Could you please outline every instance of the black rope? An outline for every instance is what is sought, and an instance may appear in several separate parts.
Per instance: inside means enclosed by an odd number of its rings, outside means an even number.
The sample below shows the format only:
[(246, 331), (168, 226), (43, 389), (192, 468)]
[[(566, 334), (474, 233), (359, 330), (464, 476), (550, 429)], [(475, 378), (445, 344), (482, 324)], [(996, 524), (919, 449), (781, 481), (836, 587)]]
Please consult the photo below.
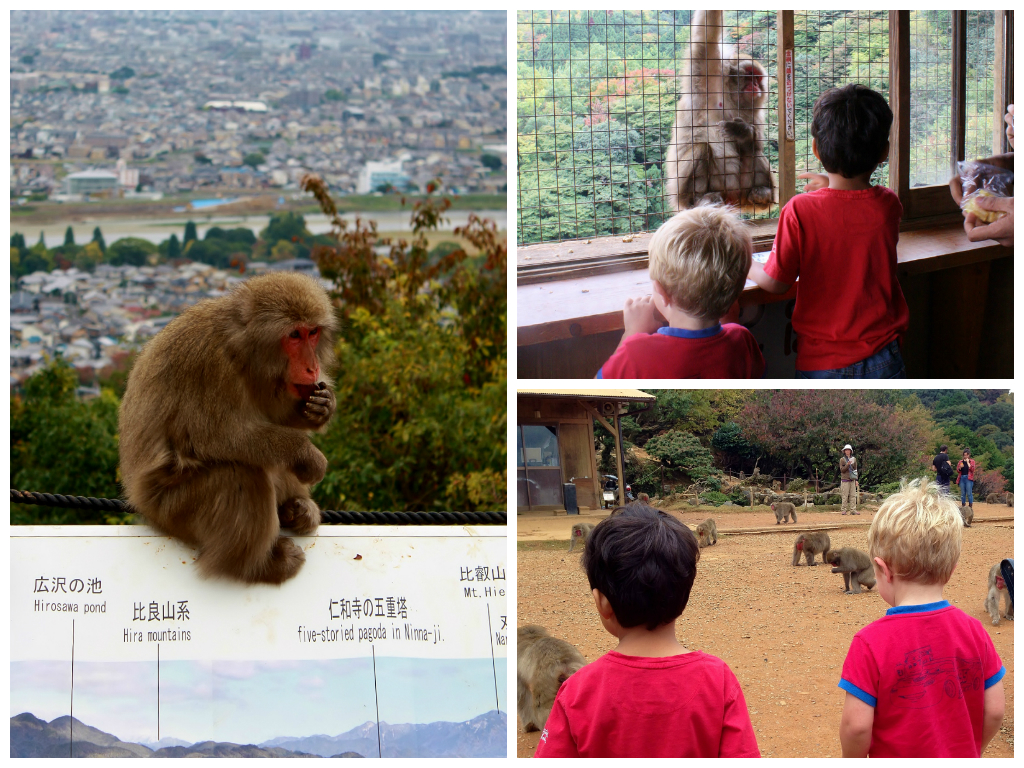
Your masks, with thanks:
[[(507, 525), (507, 513), (502, 511), (466, 512), (434, 511), (403, 511), (399, 512), (377, 511), (321, 510), (321, 524), (358, 525)], [(121, 500), (34, 492), (11, 489), (11, 502), (16, 503), (73, 509), (97, 510), (130, 513), (134, 511), (130, 506)]]

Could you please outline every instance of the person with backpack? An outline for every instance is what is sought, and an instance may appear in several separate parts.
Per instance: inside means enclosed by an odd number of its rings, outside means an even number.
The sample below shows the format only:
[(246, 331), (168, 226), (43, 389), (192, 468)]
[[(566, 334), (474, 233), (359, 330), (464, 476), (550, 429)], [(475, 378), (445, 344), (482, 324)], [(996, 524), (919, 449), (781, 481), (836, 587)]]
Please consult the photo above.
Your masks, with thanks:
[(950, 480), (954, 473), (954, 469), (949, 460), (947, 452), (948, 445), (941, 445), (938, 453), (933, 460), (933, 465), (936, 471), (936, 482), (939, 487), (940, 492), (949, 495), (949, 490)]
[(861, 514), (857, 510), (857, 497), (856, 493), (858, 478), (857, 460), (852, 456), (852, 446), (848, 444), (843, 447), (843, 455), (840, 459), (841, 489), (841, 512), (843, 516), (848, 514), (847, 508), (849, 504), (849, 513), (855, 515)]

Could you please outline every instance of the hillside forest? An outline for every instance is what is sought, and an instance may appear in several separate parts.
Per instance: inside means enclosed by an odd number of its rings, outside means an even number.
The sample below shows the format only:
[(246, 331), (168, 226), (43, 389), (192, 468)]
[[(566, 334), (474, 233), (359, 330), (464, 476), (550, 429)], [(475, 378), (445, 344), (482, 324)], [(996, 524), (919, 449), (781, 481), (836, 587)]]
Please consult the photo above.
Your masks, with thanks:
[[(873, 493), (892, 493), (902, 479), (926, 476), (935, 481), (932, 460), (944, 443), (954, 464), (968, 448), (977, 463), (975, 494), (982, 499), (987, 494), (1013, 490), (1013, 395), (1004, 390), (646, 390), (658, 399), (647, 411), (642, 404), (632, 404), (621, 421), (624, 442), (625, 478), (634, 491), (660, 497), (698, 484), (703, 502), (750, 504), (742, 490), (732, 498), (721, 492), (725, 476), (757, 473), (778, 480), (785, 490), (823, 489), (839, 484), (839, 461), (844, 443), (851, 444), (860, 466), (860, 489)], [(614, 437), (595, 421), (595, 435), (601, 472), (615, 474)]]

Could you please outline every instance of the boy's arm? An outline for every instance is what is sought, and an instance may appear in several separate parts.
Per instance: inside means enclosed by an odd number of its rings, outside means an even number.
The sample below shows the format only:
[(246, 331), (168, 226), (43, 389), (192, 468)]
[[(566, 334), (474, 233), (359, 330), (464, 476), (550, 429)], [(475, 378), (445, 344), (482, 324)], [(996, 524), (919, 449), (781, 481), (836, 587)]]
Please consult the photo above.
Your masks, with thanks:
[(726, 679), (727, 689), (722, 730), (718, 757), (761, 757), (741, 686), (730, 668)]
[(534, 757), (580, 757), (576, 745), (572, 738), (567, 717), (560, 701), (557, 697), (543, 729)]
[(1005, 697), (1002, 679), (1000, 681), (986, 689), (984, 699), (984, 713), (983, 734), (981, 752), (983, 754), (989, 743), (999, 731), (1005, 712)]
[(776, 294), (784, 294), (790, 289), (790, 285), (781, 282), (773, 278), (766, 273), (762, 264), (752, 259), (750, 268), (748, 272), (748, 279), (752, 280), (761, 288), (769, 293)]
[(875, 708), (847, 691), (843, 710), (839, 734), (844, 758), (851, 757), (867, 757), (871, 739)]

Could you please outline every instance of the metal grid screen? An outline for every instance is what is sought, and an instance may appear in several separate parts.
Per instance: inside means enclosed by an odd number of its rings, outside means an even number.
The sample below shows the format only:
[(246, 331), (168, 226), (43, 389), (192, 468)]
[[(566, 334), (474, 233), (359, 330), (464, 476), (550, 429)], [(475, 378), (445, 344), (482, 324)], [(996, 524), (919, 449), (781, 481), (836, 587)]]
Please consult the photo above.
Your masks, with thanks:
[(1000, 114), (999, 143), (993, 146), (994, 99), (995, 47), (995, 11), (967, 11), (967, 84), (965, 157), (969, 159), (985, 157), (1001, 151), (1003, 127)]
[[(664, 164), (679, 95), (678, 79), (690, 39), (692, 11), (518, 11), (517, 16), (518, 244), (655, 230), (673, 210), (665, 193)], [(776, 23), (774, 11), (725, 11), (723, 22), (723, 41), (756, 58), (769, 73), (765, 152), (777, 182), (777, 148)], [(762, 219), (777, 214), (777, 205), (752, 215)]]
[[(856, 83), (865, 85), (880, 93), (889, 101), (889, 11), (868, 11), (816, 10), (794, 12), (794, 54), (795, 152), (797, 174), (805, 172), (823, 173), (824, 169), (813, 153), (811, 131), (814, 103), (823, 92), (831, 88)], [(888, 185), (888, 162), (877, 167), (870, 180), (875, 184)], [(797, 192), (801, 191), (802, 185), (798, 179)]]

